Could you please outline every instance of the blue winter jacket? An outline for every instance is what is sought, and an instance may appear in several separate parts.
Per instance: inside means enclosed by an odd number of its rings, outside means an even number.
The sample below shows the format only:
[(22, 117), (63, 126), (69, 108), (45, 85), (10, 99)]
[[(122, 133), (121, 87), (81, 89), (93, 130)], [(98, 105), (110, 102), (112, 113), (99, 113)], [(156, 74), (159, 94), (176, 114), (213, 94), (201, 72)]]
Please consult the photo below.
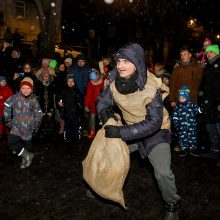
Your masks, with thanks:
[(33, 130), (38, 129), (40, 125), (42, 117), (42, 112), (39, 104), (37, 100), (35, 95), (32, 93), (30, 96), (26, 97), (24, 96), (19, 92), (7, 99), (4, 104), (4, 113), (5, 121), (11, 121), (12, 126), (9, 133), (21, 137), (21, 139), (26, 140), (31, 140), (32, 136)]

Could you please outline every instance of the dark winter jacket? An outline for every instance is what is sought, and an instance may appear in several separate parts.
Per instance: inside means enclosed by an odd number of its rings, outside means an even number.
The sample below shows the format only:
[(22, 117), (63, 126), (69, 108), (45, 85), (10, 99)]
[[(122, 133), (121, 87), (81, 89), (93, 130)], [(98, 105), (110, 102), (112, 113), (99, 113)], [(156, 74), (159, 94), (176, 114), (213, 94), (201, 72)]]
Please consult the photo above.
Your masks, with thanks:
[(91, 68), (87, 65), (86, 65), (82, 67), (80, 67), (76, 65), (77, 66), (75, 66), (71, 69), (71, 73), (73, 74), (74, 81), (77, 88), (82, 95), (85, 95), (86, 93), (87, 83), (88, 85), (89, 79), (89, 73), (91, 70)]
[(123, 118), (127, 125), (119, 127), (121, 136), (124, 141), (130, 141), (130, 140), (138, 142), (140, 152), (142, 157), (147, 157), (156, 144), (163, 143), (170, 143), (170, 123), (168, 117), (168, 113), (163, 107), (162, 96), (160, 91), (161, 79), (157, 79), (152, 73), (148, 72), (147, 76), (146, 68), (144, 50), (138, 44), (134, 43), (135, 44), (130, 44), (119, 50), (116, 54), (116, 60), (121, 58), (126, 59), (133, 63), (136, 67), (138, 75), (135, 81), (138, 88), (136, 92), (124, 95), (118, 92), (114, 81), (117, 80), (117, 68), (113, 69), (109, 76), (110, 86), (106, 87), (98, 99), (97, 106), (98, 115), (104, 108), (109, 108), (113, 105), (117, 105), (121, 111)]
[(173, 122), (174, 125), (177, 130), (178, 131), (180, 131), (185, 132), (183, 131), (191, 132), (194, 130), (198, 129), (197, 128), (196, 116), (200, 113), (202, 113), (202, 111), (197, 105), (197, 104), (190, 101), (188, 101), (184, 103), (178, 103), (176, 107), (174, 108), (172, 116)]
[(57, 101), (63, 100), (62, 101), (64, 105), (63, 109), (63, 113), (64, 119), (70, 118), (79, 118), (80, 109), (79, 104), (79, 99), (77, 91), (75, 87), (76, 86), (70, 87), (66, 86), (65, 88), (61, 90), (61, 91), (57, 97)]
[(202, 88), (201, 88), (203, 96), (204, 120), (207, 123), (219, 123), (220, 121), (220, 56), (218, 55), (209, 61), (205, 64), (204, 75), (202, 81)]

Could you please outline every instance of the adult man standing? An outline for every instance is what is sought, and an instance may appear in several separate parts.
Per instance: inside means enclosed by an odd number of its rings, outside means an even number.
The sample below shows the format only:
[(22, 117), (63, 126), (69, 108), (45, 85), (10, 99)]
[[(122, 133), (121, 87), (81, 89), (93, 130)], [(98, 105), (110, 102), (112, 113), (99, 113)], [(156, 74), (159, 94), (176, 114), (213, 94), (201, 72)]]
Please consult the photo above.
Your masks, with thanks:
[(196, 102), (197, 102), (198, 93), (202, 77), (203, 71), (202, 65), (194, 62), (191, 62), (192, 54), (190, 50), (187, 46), (183, 46), (180, 50), (180, 63), (174, 67), (171, 77), (170, 82), (170, 93), (169, 97), (171, 104), (172, 107), (175, 107), (177, 102), (178, 102), (178, 93), (182, 86), (183, 85), (187, 85), (190, 91), (191, 95), (191, 101)]
[(110, 85), (105, 88), (98, 99), (97, 106), (97, 112), (103, 124), (110, 118), (115, 116), (110, 110), (113, 105), (117, 105), (121, 111), (124, 121), (127, 124), (119, 127), (115, 126), (105, 126), (105, 136), (108, 138), (121, 138), (125, 141), (133, 141), (138, 143), (139, 150), (142, 158), (148, 157), (154, 169), (155, 176), (162, 194), (166, 209), (165, 220), (178, 220), (178, 211), (180, 198), (177, 194), (175, 183), (175, 178), (170, 167), (171, 163), (170, 146), (170, 123), (168, 113), (163, 106), (161, 94), (160, 92), (161, 80), (156, 78), (152, 73), (147, 72), (143, 47), (136, 43), (126, 45), (115, 54), (116, 66), (109, 75)]
[(85, 55), (81, 54), (79, 54), (76, 59), (76, 64), (72, 69), (71, 73), (73, 74), (74, 80), (75, 83), (78, 90), (79, 90), (80, 99), (84, 104), (84, 99), (86, 92), (87, 85), (89, 80), (89, 73), (91, 70), (91, 69), (88, 64), (86, 60), (86, 59)]
[[(210, 141), (212, 146), (212, 151), (213, 151), (219, 154), (220, 150), (220, 85), (220, 60), (219, 49), (218, 45), (211, 45), (206, 48), (206, 54), (208, 61), (206, 65), (204, 70), (204, 74), (202, 82), (202, 90), (204, 95), (203, 98), (204, 101), (203, 106), (204, 110), (203, 115), (206, 128), (207, 132), (208, 132)], [(219, 161), (218, 164), (220, 165)]]

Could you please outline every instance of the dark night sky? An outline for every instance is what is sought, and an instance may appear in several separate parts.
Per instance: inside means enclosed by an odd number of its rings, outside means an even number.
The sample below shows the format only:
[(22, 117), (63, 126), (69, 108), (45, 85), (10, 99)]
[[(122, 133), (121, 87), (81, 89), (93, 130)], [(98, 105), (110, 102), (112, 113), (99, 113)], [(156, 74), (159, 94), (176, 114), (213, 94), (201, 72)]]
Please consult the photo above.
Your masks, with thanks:
[[(106, 38), (109, 26), (113, 25), (118, 26), (122, 33), (118, 33), (118, 40), (122, 40), (126, 41), (129, 33), (134, 32), (136, 25), (140, 26), (144, 34), (142, 35), (145, 39), (149, 32), (152, 36), (167, 32), (174, 42), (178, 40), (178, 34), (181, 41), (188, 40), (183, 38), (182, 31), (185, 31), (184, 27), (189, 19), (194, 19), (198, 25), (203, 27), (203, 31), (202, 35), (211, 35), (213, 36), (219, 32), (220, 34), (220, 21), (219, 10), (215, 3), (217, 1), (203, 0), (192, 0), (186, 1), (178, 0), (147, 0), (153, 4), (151, 4), (147, 13), (145, 5), (145, 0), (135, 0), (131, 3), (127, 0), (114, 0), (114, 4), (107, 4), (102, 0), (82, 0), (78, 1), (74, 0), (65, 0), (63, 3), (63, 16), (62, 23), (64, 28), (63, 31), (63, 38), (65, 42), (76, 44), (84, 45), (88, 44), (88, 29), (96, 29), (96, 37)], [(116, 38), (116, 44), (118, 43)]]

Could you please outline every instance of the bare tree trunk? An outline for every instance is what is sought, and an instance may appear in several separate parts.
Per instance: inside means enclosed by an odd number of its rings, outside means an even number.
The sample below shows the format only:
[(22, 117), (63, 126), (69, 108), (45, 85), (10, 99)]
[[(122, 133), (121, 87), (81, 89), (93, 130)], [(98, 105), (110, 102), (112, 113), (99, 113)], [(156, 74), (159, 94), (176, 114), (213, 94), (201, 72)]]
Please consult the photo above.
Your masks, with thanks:
[(60, 37), (61, 28), (61, 24), (62, 4), (63, 0), (54, 0), (53, 2), (46, 0), (34, 0), (38, 10), (40, 21), (41, 32), (40, 37), (40, 47), (38, 48), (39, 52), (39, 55), (41, 58), (46, 57), (53, 58), (54, 54), (54, 47), (57, 41)]

